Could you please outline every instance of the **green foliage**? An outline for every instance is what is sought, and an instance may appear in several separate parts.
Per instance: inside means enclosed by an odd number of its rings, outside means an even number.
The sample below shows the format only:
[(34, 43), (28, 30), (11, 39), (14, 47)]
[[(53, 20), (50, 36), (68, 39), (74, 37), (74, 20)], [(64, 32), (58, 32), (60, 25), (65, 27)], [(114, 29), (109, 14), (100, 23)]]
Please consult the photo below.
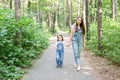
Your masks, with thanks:
[(120, 25), (118, 22), (116, 22), (109, 18), (104, 19), (106, 20), (102, 20), (105, 22), (103, 23), (104, 29), (103, 28), (104, 32), (103, 34), (105, 37), (103, 39), (103, 43), (102, 41), (104, 48), (104, 53), (106, 53), (106, 57), (111, 60), (113, 60), (111, 61), (120, 65), (120, 36), (119, 38), (120, 33), (120, 29), (119, 25)]
[(0, 80), (20, 80), (20, 79), (22, 76), (24, 72), (21, 68), (14, 66), (3, 66), (5, 67), (0, 67)]
[[(19, 80), (22, 75), (25, 72), (20, 68), (25, 68), (30, 66), (32, 64), (32, 60), (40, 55), (43, 49), (45, 49), (48, 45), (48, 37), (44, 30), (39, 24), (35, 24), (34, 20), (32, 18), (24, 17), (18, 22), (17, 23), (14, 17), (13, 12), (7, 9), (0, 9), (0, 42), (0, 66), (2, 65), (2, 67), (0, 67), (0, 75), (0, 79), (5, 80)], [(20, 40), (16, 39), (18, 38), (17, 34), (19, 33), (19, 28), (21, 27), (22, 29), (22, 47), (19, 47), (17, 43)]]
[(103, 16), (103, 38), (102, 40), (103, 50), (102, 52), (97, 49), (98, 40), (96, 39), (98, 39), (97, 36), (97, 25), (94, 23), (91, 24), (91, 31), (90, 29), (91, 33), (91, 37), (87, 44), (88, 44), (87, 47), (93, 51), (94, 51), (96, 55), (99, 55), (104, 56), (110, 60), (114, 63), (120, 65), (120, 36), (119, 38), (120, 32), (120, 28), (119, 26), (120, 24), (114, 21), (110, 18), (106, 18), (108, 17), (104, 18)]
[(112, 5), (111, 0), (105, 0), (107, 1), (103, 1), (102, 6), (103, 9), (101, 10), (103, 10), (102, 13), (103, 11), (102, 15), (112, 17)]

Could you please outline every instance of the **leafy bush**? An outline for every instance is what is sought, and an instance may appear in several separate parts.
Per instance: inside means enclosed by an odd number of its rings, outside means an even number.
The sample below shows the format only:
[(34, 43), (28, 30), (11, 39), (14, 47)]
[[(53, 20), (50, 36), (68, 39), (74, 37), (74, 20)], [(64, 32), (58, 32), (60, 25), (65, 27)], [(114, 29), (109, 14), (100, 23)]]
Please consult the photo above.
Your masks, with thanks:
[(103, 37), (102, 42), (103, 48), (104, 48), (102, 52), (97, 49), (98, 48), (98, 44), (97, 29), (97, 25), (94, 23), (91, 24), (91, 30), (90, 28), (91, 34), (91, 38), (88, 42), (87, 45), (88, 43), (87, 47), (93, 51), (94, 51), (96, 55), (100, 55), (105, 57), (107, 58), (114, 63), (118, 65), (120, 65), (120, 36), (119, 38), (120, 33), (120, 29), (119, 25), (120, 25), (119, 23), (114, 21), (110, 18), (106, 18), (108, 17), (104, 18), (103, 19), (103, 26), (102, 24), (103, 28)]
[(104, 32), (103, 35), (106, 37), (104, 37), (102, 42), (105, 48), (104, 49), (104, 53), (106, 53), (106, 57), (112, 61), (113, 62), (119, 65), (120, 65), (120, 36), (119, 38), (120, 33), (120, 29), (119, 25), (120, 25), (118, 22), (116, 22), (109, 18), (105, 18), (107, 19), (103, 21), (106, 21), (103, 23), (104, 29), (103, 28)]
[[(2, 9), (0, 8), (0, 41), (0, 64), (4, 64), (3, 67), (0, 68), (0, 79), (4, 80), (3, 79), (5, 78), (5, 80), (19, 80), (23, 73), (23, 71), (21, 71), (21, 68), (25, 68), (30, 66), (32, 62), (32, 58), (33, 59), (37, 57), (41, 54), (42, 50), (46, 48), (48, 45), (48, 39), (47, 32), (46, 34), (43, 27), (42, 27), (38, 24), (36, 24), (32, 18), (24, 17), (23, 16), (19, 22), (16, 22), (16, 21), (13, 14), (14, 14), (13, 11), (12, 11), (8, 9)], [(18, 35), (20, 31), (20, 26), (21, 28), (21, 36), (22, 34), (21, 40), (19, 40)], [(21, 48), (18, 44), (18, 42), (21, 42)]]
[(20, 80), (20, 79), (22, 76), (24, 72), (21, 68), (14, 66), (3, 66), (5, 67), (0, 67), (0, 80)]

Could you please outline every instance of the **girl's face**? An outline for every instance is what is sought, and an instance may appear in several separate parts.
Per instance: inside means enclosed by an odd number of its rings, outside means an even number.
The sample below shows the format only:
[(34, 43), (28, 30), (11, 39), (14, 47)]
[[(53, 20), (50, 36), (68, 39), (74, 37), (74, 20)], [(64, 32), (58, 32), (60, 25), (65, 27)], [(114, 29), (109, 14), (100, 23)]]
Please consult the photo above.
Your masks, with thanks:
[(77, 20), (77, 24), (80, 24), (81, 22), (81, 18), (78, 18)]
[(63, 41), (62, 36), (58, 36), (58, 41), (62, 41), (62, 39)]

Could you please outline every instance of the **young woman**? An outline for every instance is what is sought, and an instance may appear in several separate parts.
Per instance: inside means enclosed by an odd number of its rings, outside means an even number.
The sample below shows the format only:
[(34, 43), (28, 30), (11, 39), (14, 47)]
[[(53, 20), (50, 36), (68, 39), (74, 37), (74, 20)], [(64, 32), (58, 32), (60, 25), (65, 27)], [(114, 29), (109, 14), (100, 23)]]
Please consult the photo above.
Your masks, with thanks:
[(70, 45), (72, 41), (72, 44), (74, 56), (76, 68), (77, 71), (81, 70), (80, 69), (80, 63), (79, 58), (80, 60), (80, 54), (82, 50), (82, 46), (83, 48), (85, 46), (84, 42), (85, 36), (85, 29), (83, 21), (83, 18), (81, 17), (77, 17), (76, 22), (76, 23), (72, 25), (71, 30), (71, 32), (69, 42), (67, 45), (67, 46), (71, 46)]

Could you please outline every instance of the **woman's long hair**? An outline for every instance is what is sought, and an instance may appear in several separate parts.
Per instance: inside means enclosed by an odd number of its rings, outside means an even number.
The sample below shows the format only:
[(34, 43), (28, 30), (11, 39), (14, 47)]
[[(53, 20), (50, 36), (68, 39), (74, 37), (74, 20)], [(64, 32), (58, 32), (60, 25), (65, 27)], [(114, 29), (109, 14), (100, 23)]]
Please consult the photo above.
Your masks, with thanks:
[(81, 18), (80, 28), (82, 29), (82, 34), (85, 35), (85, 28), (83, 20), (83, 18), (81, 17), (77, 17), (75, 27), (76, 25), (75, 32), (79, 31), (78, 30), (78, 25), (77, 20), (80, 18)]

